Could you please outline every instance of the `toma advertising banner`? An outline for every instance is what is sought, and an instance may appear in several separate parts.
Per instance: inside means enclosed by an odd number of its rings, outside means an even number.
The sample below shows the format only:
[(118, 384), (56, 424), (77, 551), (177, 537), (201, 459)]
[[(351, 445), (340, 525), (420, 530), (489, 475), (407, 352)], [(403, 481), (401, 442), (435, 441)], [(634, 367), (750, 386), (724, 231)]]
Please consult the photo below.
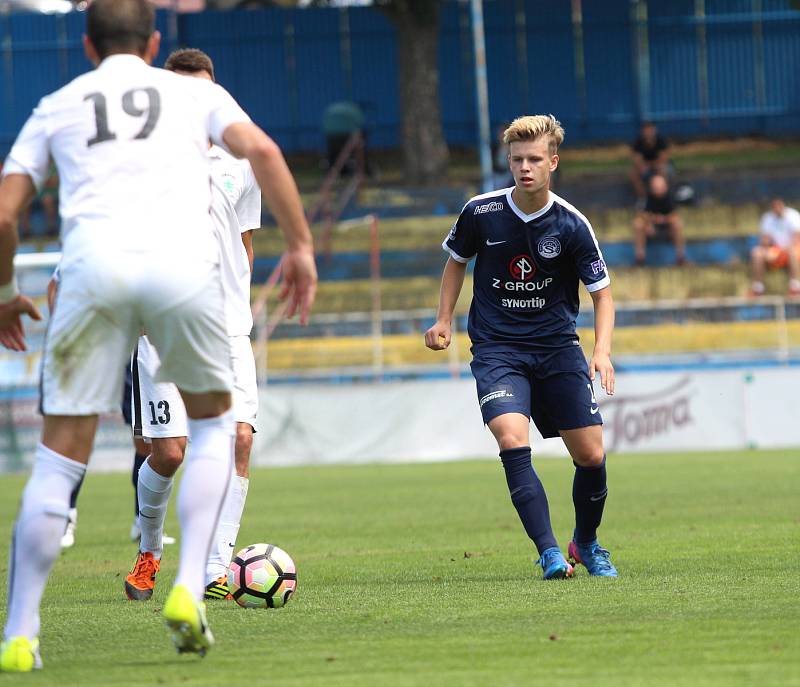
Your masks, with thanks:
[[(378, 385), (273, 387), (261, 393), (260, 431), (256, 436), (256, 450), (261, 463), (270, 464), (444, 460), (494, 456), (497, 452), (494, 440), (482, 423), (472, 379), (387, 383)], [(664, 372), (620, 374), (617, 378), (617, 394), (608, 398), (596, 383), (595, 393), (603, 415), (605, 443), (609, 453), (731, 449), (800, 446), (800, 426), (795, 417), (800, 408), (795, 396), (800, 380), (800, 368), (790, 367), (780, 369)], [(531, 441), (537, 455), (567, 455), (560, 439), (543, 440), (532, 426)]]
[[(496, 444), (481, 419), (472, 379), (454, 379), (347, 385), (280, 385), (261, 389), (259, 425), (254, 444), (253, 463), (259, 465), (433, 461), (491, 457), (497, 454)], [(751, 370), (693, 371), (618, 374), (616, 395), (608, 398), (595, 384), (595, 393), (603, 417), (606, 448), (609, 453), (800, 447), (800, 403), (797, 390), (800, 386), (800, 366)], [(42, 428), (34, 393), (0, 402), (0, 473), (28, 469)], [(129, 470), (133, 453), (129, 430), (117, 415), (102, 418), (91, 465), (96, 470)], [(561, 439), (543, 440), (532, 427), (531, 442), (536, 456), (567, 456)]]

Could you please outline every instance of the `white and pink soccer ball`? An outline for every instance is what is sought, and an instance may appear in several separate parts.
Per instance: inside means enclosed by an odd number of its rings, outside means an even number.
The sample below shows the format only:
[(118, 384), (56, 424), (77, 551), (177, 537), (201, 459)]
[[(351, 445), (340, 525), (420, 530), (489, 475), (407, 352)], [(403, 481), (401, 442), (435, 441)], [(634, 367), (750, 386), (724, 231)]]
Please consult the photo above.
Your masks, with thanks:
[(280, 608), (286, 604), (296, 589), (297, 582), (296, 567), (290, 556), (278, 546), (261, 543), (248, 546), (237, 553), (231, 562), (228, 573), (228, 586), (233, 597), (240, 606), (247, 608)]

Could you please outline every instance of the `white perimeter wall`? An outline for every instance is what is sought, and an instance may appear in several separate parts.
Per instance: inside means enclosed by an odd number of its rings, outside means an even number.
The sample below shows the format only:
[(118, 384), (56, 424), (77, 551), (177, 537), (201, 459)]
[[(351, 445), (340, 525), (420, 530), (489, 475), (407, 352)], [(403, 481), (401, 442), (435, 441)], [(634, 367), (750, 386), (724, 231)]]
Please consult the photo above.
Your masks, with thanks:
[[(433, 461), (492, 456), (498, 453), (493, 438), (483, 425), (476, 401), (474, 382), (470, 379), (329, 386), (274, 386), (263, 390), (254, 453), (259, 464), (286, 465), (309, 463)], [(596, 392), (605, 424), (605, 441), (608, 452), (627, 452), (784, 447), (800, 446), (800, 367), (618, 374), (616, 395), (609, 397), (597, 387)], [(543, 440), (532, 425), (531, 439), (535, 455), (567, 455), (559, 439)]]
[[(498, 453), (494, 441), (481, 420), (472, 379), (344, 385), (279, 385), (263, 389), (253, 456), (255, 465), (433, 461), (492, 457)], [(605, 440), (608, 453), (695, 450), (800, 447), (800, 367), (708, 371), (682, 371), (618, 374), (616, 396), (608, 397), (595, 386), (605, 425)], [(34, 398), (13, 404), (13, 418), (0, 434), (0, 472), (22, 470), (31, 464), (41, 425)], [(130, 432), (118, 415), (102, 418), (91, 465), (93, 470), (129, 470), (133, 455)], [(543, 440), (532, 428), (531, 441), (536, 455), (566, 456), (561, 439)]]

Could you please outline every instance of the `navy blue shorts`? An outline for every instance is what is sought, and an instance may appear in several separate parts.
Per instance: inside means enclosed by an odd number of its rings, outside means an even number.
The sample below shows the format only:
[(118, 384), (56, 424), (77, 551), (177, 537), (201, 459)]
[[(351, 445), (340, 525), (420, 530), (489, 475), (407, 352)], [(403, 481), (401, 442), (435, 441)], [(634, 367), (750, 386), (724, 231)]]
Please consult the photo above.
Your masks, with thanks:
[(567, 430), (603, 424), (588, 371), (588, 365), (581, 348), (576, 345), (550, 350), (503, 352), (476, 352), (471, 363), (472, 372), (476, 380), (479, 405), (485, 423), (502, 414), (516, 412), (531, 418), (544, 438), (559, 436), (559, 430)]

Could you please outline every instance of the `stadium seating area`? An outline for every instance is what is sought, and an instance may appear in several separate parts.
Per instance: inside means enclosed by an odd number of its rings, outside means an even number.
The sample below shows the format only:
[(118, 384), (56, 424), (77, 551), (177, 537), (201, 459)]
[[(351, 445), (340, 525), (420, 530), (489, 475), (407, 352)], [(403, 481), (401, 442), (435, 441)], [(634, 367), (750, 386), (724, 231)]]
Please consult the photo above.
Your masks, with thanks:
[[(462, 201), (450, 202), (448, 212), (403, 217), (399, 212), (380, 213), (379, 230), (381, 258), (379, 282), (370, 279), (370, 237), (368, 223), (349, 222), (344, 230), (334, 229), (328, 241), (323, 240), (321, 226), (315, 226), (319, 249), (320, 284), (313, 323), (304, 329), (292, 322), (283, 322), (271, 333), (267, 359), (261, 361), (273, 378), (309, 369), (309, 375), (332, 369), (381, 369), (388, 372), (432, 366), (457, 366), (469, 359), (468, 340), (464, 332), (471, 291), (471, 277), (469, 273), (457, 307), (456, 344), (448, 354), (435, 355), (423, 347), (421, 334), (432, 322), (437, 305), (440, 275), (446, 256), (440, 246)], [(749, 284), (749, 253), (756, 240), (759, 212), (757, 205), (713, 205), (682, 210), (686, 227), (689, 265), (674, 267), (674, 254), (670, 244), (654, 243), (648, 247), (648, 266), (634, 268), (631, 229), (632, 209), (587, 210), (610, 267), (619, 310), (615, 349), (618, 354), (673, 353), (684, 351), (719, 351), (745, 349), (775, 349), (779, 344), (800, 345), (800, 304), (781, 302), (782, 315), (771, 300), (753, 301), (746, 297)], [(279, 233), (268, 228), (256, 234), (255, 284), (263, 283), (278, 262), (281, 245)], [(768, 294), (784, 295), (786, 273), (769, 274)], [(592, 344), (590, 305), (579, 320), (584, 343)], [(374, 338), (376, 289), (380, 292), (382, 338), (378, 344)], [(670, 302), (707, 298), (706, 306), (691, 312)], [(721, 310), (719, 298), (736, 299)], [(385, 196), (372, 202), (387, 202)], [(267, 311), (277, 306), (273, 299)]]
[[(348, 221), (336, 226), (327, 238), (321, 224), (313, 227), (317, 239), (320, 284), (311, 326), (301, 327), (294, 321), (281, 321), (277, 327), (266, 326), (266, 319), (277, 306), (274, 292), (267, 301), (266, 313), (257, 319), (254, 336), (261, 374), (276, 380), (351, 370), (356, 374), (412, 374), (461, 369), (470, 356), (465, 331), (472, 284), (469, 273), (456, 310), (456, 341), (447, 354), (434, 354), (423, 347), (421, 335), (434, 320), (441, 272), (446, 256), (440, 246), (469, 191), (424, 192), (411, 203), (405, 190), (367, 189), (347, 212)], [(689, 264), (676, 268), (671, 244), (655, 242), (648, 245), (648, 265), (634, 268), (630, 208), (586, 208), (612, 274), (617, 308), (616, 356), (738, 350), (785, 350), (800, 346), (800, 300), (782, 298), (786, 288), (786, 272), (768, 273), (767, 292), (779, 298), (748, 299), (750, 249), (755, 242), (760, 208), (754, 204), (717, 204), (683, 208)], [(283, 244), (279, 231), (270, 225), (255, 234), (254, 298), (277, 264)], [(380, 280), (372, 279), (370, 253), (373, 243), (368, 218), (371, 212), (379, 216)], [(592, 313), (587, 293), (580, 292), (586, 303), (578, 322), (584, 346), (592, 345)], [(58, 249), (56, 241), (41, 239), (21, 245), (22, 252)], [(2, 365), (24, 365), (11, 376), (25, 380), (36, 358), (5, 361)], [(42, 289), (47, 274), (42, 272), (34, 289)], [(44, 331), (33, 330), (34, 347)], [(263, 346), (264, 332), (269, 329), (268, 346)], [(690, 310), (684, 306), (689, 298), (694, 302)]]

